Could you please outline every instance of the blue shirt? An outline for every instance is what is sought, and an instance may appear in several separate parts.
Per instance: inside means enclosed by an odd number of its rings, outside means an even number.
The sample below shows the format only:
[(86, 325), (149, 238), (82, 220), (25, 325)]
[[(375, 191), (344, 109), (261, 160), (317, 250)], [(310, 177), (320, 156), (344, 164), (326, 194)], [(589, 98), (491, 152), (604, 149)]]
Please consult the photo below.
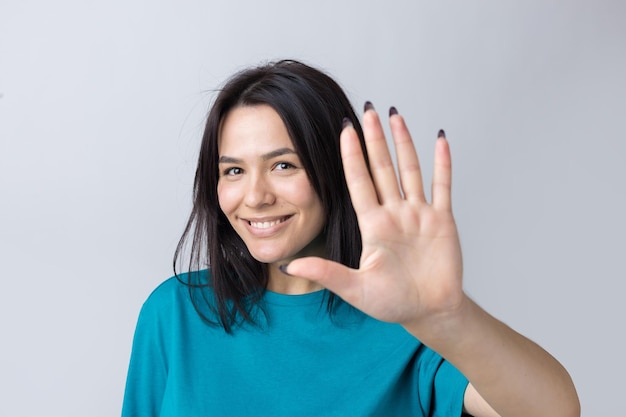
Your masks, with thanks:
[(165, 417), (226, 416), (435, 416), (439, 417), (460, 416), (467, 380), (459, 371), (396, 324), (380, 322), (343, 303), (329, 316), (325, 304), (326, 290), (302, 295), (285, 295), (267, 291), (261, 301), (265, 314), (258, 313), (258, 325), (245, 324), (228, 335), (222, 328), (204, 323), (190, 301), (188, 287), (172, 277), (159, 286), (143, 305), (135, 333), (122, 413), (122, 417), (157, 416)]

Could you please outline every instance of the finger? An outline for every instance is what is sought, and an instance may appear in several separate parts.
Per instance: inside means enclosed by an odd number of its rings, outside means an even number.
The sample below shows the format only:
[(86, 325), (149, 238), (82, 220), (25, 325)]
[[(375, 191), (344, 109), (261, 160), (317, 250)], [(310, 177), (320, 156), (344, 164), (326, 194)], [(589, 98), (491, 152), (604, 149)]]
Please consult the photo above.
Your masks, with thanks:
[(330, 261), (319, 257), (306, 257), (297, 259), (292, 261), (285, 267), (284, 272), (290, 275), (304, 278), (317, 283), (336, 294), (348, 303), (358, 302), (358, 271), (347, 267), (337, 262)]
[(444, 210), (451, 210), (451, 159), (449, 145), (442, 130), (441, 130), (435, 146), (435, 155), (433, 179), (432, 190), (432, 204), (435, 209)]
[(394, 166), (379, 117), (370, 102), (366, 102), (366, 110), (363, 117), (363, 129), (373, 180), (374, 178), (375, 188), (381, 204), (390, 201), (402, 199), (400, 192)]
[(395, 107), (390, 108), (390, 125), (396, 151), (401, 188), (405, 198), (409, 200), (417, 200), (425, 203), (425, 197), (423, 189), (423, 182), (419, 160), (415, 147), (403, 117), (397, 114)]
[(378, 199), (374, 185), (365, 161), (362, 148), (356, 131), (350, 123), (343, 130), (340, 138), (342, 162), (351, 200), (356, 213), (358, 217), (364, 215), (368, 209), (379, 206)]

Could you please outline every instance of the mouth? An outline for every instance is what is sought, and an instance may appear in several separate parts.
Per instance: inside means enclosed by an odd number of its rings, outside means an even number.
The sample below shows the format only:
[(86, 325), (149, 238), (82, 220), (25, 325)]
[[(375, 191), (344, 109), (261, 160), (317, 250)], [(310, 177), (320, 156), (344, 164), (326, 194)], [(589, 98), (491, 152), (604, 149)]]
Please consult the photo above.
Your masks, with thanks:
[(283, 217), (271, 220), (247, 220), (248, 224), (252, 227), (256, 229), (268, 229), (284, 222), (293, 216), (289, 215)]

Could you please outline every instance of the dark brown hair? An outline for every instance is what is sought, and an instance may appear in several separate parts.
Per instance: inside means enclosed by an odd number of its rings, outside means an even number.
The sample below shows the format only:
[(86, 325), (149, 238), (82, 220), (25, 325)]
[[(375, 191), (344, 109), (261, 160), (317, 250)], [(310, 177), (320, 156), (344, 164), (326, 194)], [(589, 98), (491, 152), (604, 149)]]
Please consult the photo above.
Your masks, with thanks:
[[(349, 195), (340, 156), (339, 139), (344, 117), (350, 119), (358, 133), (364, 150), (363, 134), (357, 117), (346, 95), (337, 83), (323, 72), (297, 61), (285, 60), (244, 70), (234, 75), (219, 92), (209, 112), (200, 150), (193, 191), (193, 209), (174, 256), (174, 274), (188, 285), (194, 307), (205, 321), (221, 326), (228, 332), (232, 332), (232, 326), (243, 321), (255, 322), (251, 311), (258, 303), (266, 288), (268, 279), (267, 266), (254, 259), (219, 207), (217, 191), (218, 178), (218, 140), (221, 123), (232, 108), (240, 106), (269, 105), (278, 113), (284, 123), (313, 188), (321, 200), (327, 220), (324, 229), (327, 258), (351, 267), (358, 267), (362, 246), (357, 220)], [(199, 273), (179, 274), (176, 266), (188, 249), (189, 255), (188, 271), (197, 271), (209, 267), (209, 279), (204, 281)], [(332, 294), (328, 299), (327, 307), (330, 314), (337, 300)]]

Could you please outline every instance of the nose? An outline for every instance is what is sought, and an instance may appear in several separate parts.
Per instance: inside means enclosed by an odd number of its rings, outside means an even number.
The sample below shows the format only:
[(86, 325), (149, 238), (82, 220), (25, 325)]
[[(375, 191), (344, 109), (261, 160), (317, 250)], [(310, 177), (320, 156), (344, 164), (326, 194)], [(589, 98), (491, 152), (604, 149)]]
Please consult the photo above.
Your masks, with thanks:
[(252, 175), (248, 177), (248, 182), (244, 202), (246, 206), (254, 208), (273, 204), (275, 201), (275, 195), (272, 189), (272, 187), (268, 180), (264, 175), (260, 174), (261, 175)]

